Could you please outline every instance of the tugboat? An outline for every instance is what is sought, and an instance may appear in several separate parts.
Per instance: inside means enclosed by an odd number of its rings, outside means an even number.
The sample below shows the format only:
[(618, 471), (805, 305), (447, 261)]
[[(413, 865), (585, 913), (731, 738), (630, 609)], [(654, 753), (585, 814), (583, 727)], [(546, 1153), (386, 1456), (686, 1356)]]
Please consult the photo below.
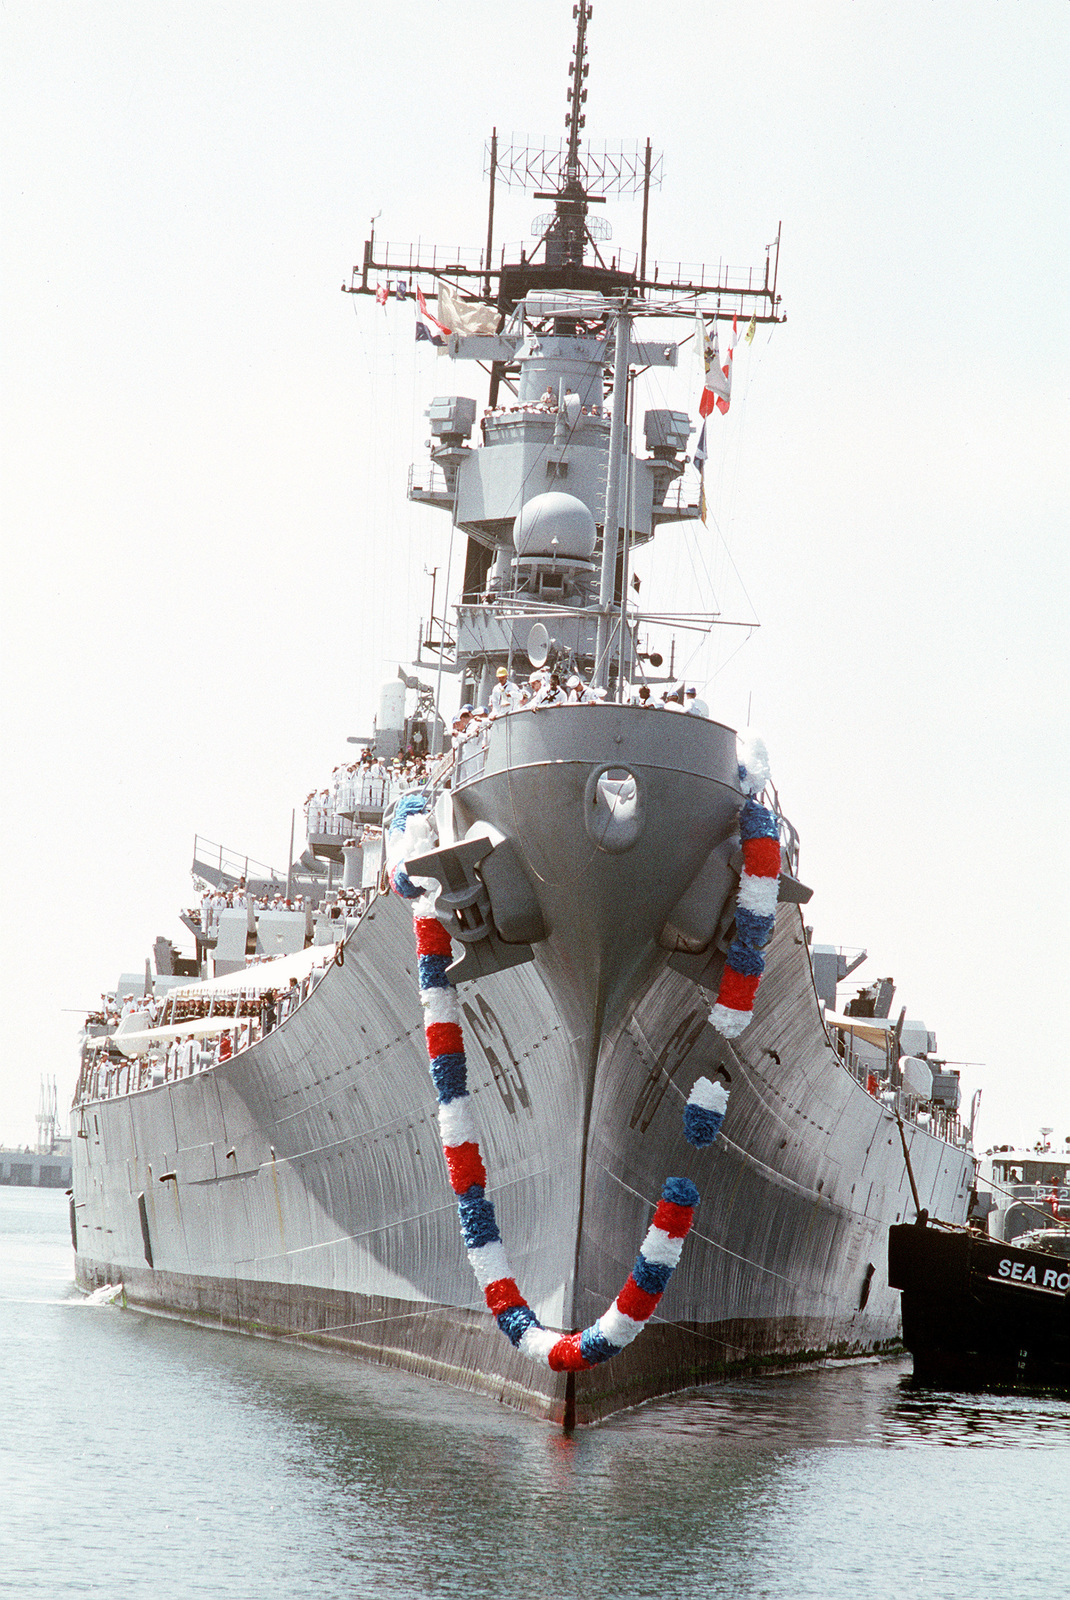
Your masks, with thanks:
[[(632, 554), (670, 523), (701, 519), (703, 436), (687, 413), (660, 406), (633, 416), (634, 373), (702, 357), (700, 422), (727, 421), (735, 340), (783, 320), (773, 246), (759, 269), (666, 267), (649, 256), (646, 221), (660, 157), (582, 149), (589, 5), (580, 0), (564, 143), (538, 150), (489, 148), (488, 244), (481, 256), (368, 242), (346, 292), (412, 305), (415, 331), (450, 358), (450, 388), (430, 403), (431, 460), (410, 475), (410, 498), (442, 509), (464, 543), (461, 603), (436, 621), (434, 685), (406, 673), (383, 693), (367, 766), (309, 812), (309, 848), (283, 872), (198, 844), (193, 958), (157, 942), (156, 974), (134, 979), (87, 1036), (74, 1110), (72, 1228), (81, 1285), (124, 1284), (126, 1304), (223, 1327), (336, 1348), (462, 1387), (569, 1426), (731, 1372), (888, 1350), (898, 1342), (898, 1303), (876, 1268), (908, 1203), (897, 1115), (927, 1209), (964, 1222), (975, 1167), (954, 1081), (903, 1084), (904, 1018), (890, 1020), (891, 981), (856, 1014), (836, 1014), (836, 989), (856, 961), (810, 942), (796, 831), (783, 814), (763, 747), (684, 701), (648, 634), (674, 619), (640, 612), (630, 578)], [(495, 184), (523, 183), (551, 202), (531, 253), (493, 248)], [(597, 207), (611, 191), (643, 196), (643, 227), (636, 257), (608, 253)], [(490, 375), (483, 406), (452, 379), (462, 361)], [(455, 724), (442, 706), (443, 680), (461, 685)], [(516, 677), (543, 674), (525, 702)], [(667, 696), (664, 710), (646, 706), (651, 684)], [(422, 753), (399, 781), (396, 757)], [(918, 1051), (936, 1043), (921, 1024)]]
[(1070, 1392), (1070, 1227), (1034, 1229), (1007, 1245), (971, 1229), (921, 1223), (893, 1226), (889, 1235), (889, 1283), (902, 1291), (903, 1340), (914, 1358), (914, 1381), (921, 1386), (955, 1390)]
[(913, 1226), (894, 1225), (889, 1232), (889, 1283), (902, 1291), (903, 1341), (914, 1357), (914, 1380), (918, 1385), (963, 1390), (1070, 1392), (1070, 1155), (1051, 1150), (1047, 1127), (1035, 1147), (1024, 1151), (1008, 1145), (988, 1150), (980, 1165), (967, 1228), (931, 1223), (923, 1211)]

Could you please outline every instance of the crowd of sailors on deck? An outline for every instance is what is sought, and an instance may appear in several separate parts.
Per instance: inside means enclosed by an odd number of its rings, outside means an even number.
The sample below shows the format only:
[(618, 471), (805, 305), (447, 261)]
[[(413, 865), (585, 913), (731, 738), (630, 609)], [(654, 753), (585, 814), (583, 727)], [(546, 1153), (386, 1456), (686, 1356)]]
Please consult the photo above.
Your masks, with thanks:
[[(541, 670), (533, 671), (525, 682), (515, 683), (504, 666), (498, 668), (489, 703), (485, 706), (463, 705), (453, 721), (452, 730), (454, 748), (484, 732), (489, 723), (500, 717), (522, 709), (537, 711), (544, 707), (604, 704), (607, 699), (607, 689), (586, 683), (576, 674), (567, 675)], [(644, 684), (628, 692), (627, 703), (638, 707), (658, 709), (709, 718), (707, 703), (698, 698), (696, 689), (680, 685), (661, 694), (660, 699), (654, 698), (648, 685)]]
[[(487, 705), (463, 704), (452, 723), (452, 750), (436, 758), (412, 744), (394, 758), (386, 759), (366, 749), (357, 762), (336, 765), (326, 786), (309, 794), (304, 802), (307, 836), (358, 836), (361, 824), (353, 818), (362, 806), (385, 806), (409, 789), (422, 788), (444, 774), (465, 742), (478, 738), (495, 719), (521, 709), (537, 710), (564, 705), (598, 705), (607, 702), (607, 689), (587, 683), (578, 674), (537, 669), (525, 680), (513, 681), (506, 666), (500, 666)], [(645, 683), (629, 690), (626, 699), (633, 706), (708, 717), (710, 711), (695, 689), (679, 684), (656, 696)], [(289, 909), (288, 902), (277, 908)]]
[[(88, 1013), (87, 1026), (108, 1030), (94, 1041), (84, 1070), (93, 1075), (90, 1095), (120, 1094), (183, 1077), (224, 1061), (270, 1032), (309, 994), (326, 969), (321, 968), (281, 989), (243, 995), (239, 985), (231, 996), (126, 996), (120, 1003), (114, 994), (102, 995), (100, 1010)], [(469, 741), (480, 740), (493, 720), (518, 710), (605, 704), (608, 691), (584, 682), (580, 676), (538, 669), (524, 682), (515, 683), (504, 666), (499, 668), (488, 706), (463, 705), (452, 725), (452, 749), (436, 762), (412, 746), (389, 762), (367, 749), (356, 763), (336, 765), (329, 786), (308, 795), (305, 805), (309, 834), (338, 831), (331, 825), (358, 808), (369, 784), (382, 785), (382, 804), (408, 788), (421, 787), (443, 775)], [(126, 1060), (106, 1041), (124, 1017), (135, 1011), (145, 1013), (144, 1028), (171, 1026), (221, 1015), (235, 1018), (233, 1027), (206, 1037), (175, 1037), (148, 1056)], [(207, 890), (188, 916), (209, 936), (216, 930), (223, 910), (302, 911), (315, 909), (305, 896), (253, 895), (242, 878), (232, 890)], [(679, 685), (655, 698), (645, 683), (627, 694), (627, 702), (637, 707), (707, 717), (710, 711), (694, 689)], [(365, 891), (341, 890), (327, 896), (319, 911), (343, 927), (364, 907)], [(379, 832), (353, 823), (353, 836)]]
[(119, 1001), (114, 993), (101, 994), (101, 1005), (99, 1009), (87, 1012), (86, 1025), (114, 1029), (123, 1018), (134, 1011), (148, 1011), (150, 1018), (149, 1026), (155, 1026), (162, 1010), (163, 1000), (157, 1000), (154, 996), (136, 997), (132, 994)]
[(186, 1077), (224, 1062), (264, 1037), (289, 1016), (322, 979), (334, 955), (325, 951), (325, 964), (283, 986), (251, 992), (242, 989), (237, 975), (233, 993), (128, 996), (119, 1004), (114, 995), (102, 996), (102, 1010), (88, 1014), (87, 1023), (115, 1023), (133, 1012), (145, 1013), (144, 1028), (181, 1027), (221, 1019), (233, 1019), (233, 1025), (207, 1035), (199, 1031), (160, 1040), (146, 1054), (127, 1058), (108, 1035), (88, 1038), (78, 1098), (108, 1098)]
[(205, 936), (210, 936), (217, 931), (220, 915), (223, 911), (253, 909), (254, 913), (288, 911), (302, 911), (312, 906), (301, 893), (289, 899), (280, 890), (270, 895), (251, 895), (244, 884), (240, 883), (232, 890), (206, 890), (201, 898), (200, 907), (190, 908), (187, 914), (192, 922), (197, 923)]
[[(270, 895), (250, 895), (241, 882), (232, 890), (206, 888), (199, 905), (187, 909), (186, 915), (190, 923), (199, 928), (203, 937), (210, 938), (217, 933), (221, 914), (225, 911), (252, 909), (255, 916), (265, 913), (294, 912), (338, 920), (358, 915), (363, 908), (361, 891), (341, 889), (329, 891), (317, 900), (302, 893), (287, 897), (280, 891)], [(356, 836), (361, 843), (374, 845), (381, 835), (379, 827), (365, 824), (360, 827)], [(105, 1020), (119, 1020), (111, 1017)]]
[(308, 837), (328, 835), (355, 836), (361, 826), (352, 817), (362, 808), (381, 808), (400, 793), (427, 782), (427, 755), (411, 743), (406, 750), (389, 761), (367, 749), (355, 763), (337, 765), (333, 770), (329, 784), (307, 796), (304, 805)]
[(484, 410), (480, 423), (481, 432), (485, 442), (487, 424), (502, 420), (529, 415), (553, 415), (563, 410), (571, 422), (581, 417), (591, 417), (607, 423), (611, 421), (611, 411), (599, 404), (582, 405), (574, 391), (566, 390), (563, 400), (559, 401), (558, 391), (549, 384), (537, 402), (518, 402), (514, 405), (489, 407)]

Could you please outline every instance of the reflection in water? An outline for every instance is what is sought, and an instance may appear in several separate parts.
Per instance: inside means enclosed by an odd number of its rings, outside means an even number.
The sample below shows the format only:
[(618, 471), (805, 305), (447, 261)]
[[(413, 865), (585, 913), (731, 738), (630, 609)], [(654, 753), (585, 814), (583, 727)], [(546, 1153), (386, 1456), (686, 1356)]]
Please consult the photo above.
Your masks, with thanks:
[(1070, 1475), (1070, 1404), (1053, 1400), (943, 1395), (909, 1389), (909, 1361), (803, 1372), (706, 1389), (637, 1410), (570, 1438), (488, 1401), (328, 1355), (224, 1335), (71, 1299), (64, 1213), (42, 1195), (36, 1216), (16, 1215), (0, 1190), (0, 1410), (6, 1425), (0, 1449), (0, 1507), (18, 1516), (5, 1531), (0, 1508), (0, 1567), (22, 1595), (114, 1594), (119, 1561), (124, 1596), (375, 1596), (509, 1597), (526, 1588), (554, 1596), (756, 1596), (856, 1600), (929, 1593), (951, 1600), (1024, 1593), (1046, 1600), (1068, 1563), (1064, 1485)]
[(740, 1423), (744, 1423), (749, 1441), (781, 1449), (788, 1440), (795, 1446), (904, 1446), (921, 1442), (1008, 1447), (1066, 1446), (1070, 1440), (1070, 1404), (1050, 1397), (961, 1394), (912, 1387), (910, 1358), (894, 1362), (853, 1364), (698, 1391), (678, 1401), (708, 1440), (724, 1435), (738, 1445)]
[(912, 1388), (908, 1374), (899, 1382), (895, 1407), (889, 1414), (888, 1443), (925, 1441), (951, 1445), (1025, 1446), (1066, 1446), (1070, 1419), (1070, 1404), (1044, 1396), (964, 1394)]

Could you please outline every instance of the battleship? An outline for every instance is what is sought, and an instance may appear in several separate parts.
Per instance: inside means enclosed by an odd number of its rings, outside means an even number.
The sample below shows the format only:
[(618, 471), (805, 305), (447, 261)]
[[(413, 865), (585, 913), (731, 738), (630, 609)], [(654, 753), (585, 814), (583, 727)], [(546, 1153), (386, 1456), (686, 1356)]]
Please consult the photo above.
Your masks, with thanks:
[[(859, 959), (811, 941), (796, 830), (784, 815), (761, 750), (700, 706), (644, 704), (643, 687), (675, 690), (649, 632), (674, 620), (637, 609), (631, 558), (668, 526), (702, 517), (702, 436), (684, 410), (635, 410), (635, 374), (702, 360), (700, 418), (729, 410), (734, 340), (782, 318), (776, 243), (758, 269), (665, 267), (648, 248), (649, 197), (661, 163), (649, 144), (624, 153), (584, 146), (589, 5), (578, 6), (565, 139), (543, 149), (489, 144), (487, 246), (471, 256), (368, 239), (346, 293), (412, 303), (417, 335), (439, 346), (450, 386), (429, 405), (430, 458), (410, 473), (409, 498), (444, 511), (462, 548), (459, 603), (443, 608), (427, 641), (433, 683), (404, 672), (383, 690), (369, 750), (332, 810), (310, 808), (307, 849), (282, 872), (198, 839), (193, 862), (205, 909), (187, 914), (195, 955), (157, 940), (154, 969), (126, 976), (115, 993), (124, 1015), (101, 1012), (87, 1026), (73, 1111), (71, 1225), (81, 1286), (122, 1285), (125, 1305), (220, 1328), (335, 1349), (474, 1391), (567, 1427), (734, 1373), (897, 1348), (900, 1305), (884, 1274), (889, 1227), (926, 1212), (963, 1222), (975, 1187), (971, 1130), (928, 1028), (892, 1014), (893, 984), (879, 979), (838, 1012), (837, 991)], [(508, 183), (551, 203), (526, 249), (495, 246), (494, 194)], [(598, 205), (612, 192), (643, 201), (639, 252), (611, 254)], [(459, 685), (459, 706), (501, 712), (446, 726), (442, 683)], [(542, 678), (524, 704), (513, 683), (530, 672)]]

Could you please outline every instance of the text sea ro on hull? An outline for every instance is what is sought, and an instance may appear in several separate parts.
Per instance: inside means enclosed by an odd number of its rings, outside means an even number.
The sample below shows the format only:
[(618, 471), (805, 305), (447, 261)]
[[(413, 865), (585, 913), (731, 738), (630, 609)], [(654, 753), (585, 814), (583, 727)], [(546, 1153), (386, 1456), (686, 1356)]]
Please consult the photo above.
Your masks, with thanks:
[[(473, 1389), (559, 1421), (590, 1421), (642, 1399), (758, 1365), (885, 1348), (898, 1337), (898, 1304), (877, 1266), (910, 1200), (895, 1110), (901, 1109), (921, 1203), (949, 1220), (964, 1219), (974, 1169), (951, 1075), (932, 1071), (930, 1035), (911, 1046), (890, 1013), (890, 983), (835, 1014), (843, 958), (809, 945), (795, 831), (781, 818), (762, 755), (719, 721), (629, 703), (639, 682), (667, 685), (639, 634), (658, 624), (633, 602), (629, 562), (666, 522), (698, 522), (704, 497), (685, 456), (691, 419), (663, 406), (633, 427), (631, 369), (676, 366), (681, 344), (701, 331), (700, 413), (728, 426), (735, 337), (780, 316), (775, 272), (709, 272), (671, 283), (642, 248), (637, 264), (599, 256), (591, 203), (629, 182), (648, 196), (658, 167), (649, 150), (631, 166), (584, 156), (571, 112), (568, 141), (554, 152), (492, 151), (491, 186), (523, 173), (555, 198), (534, 255), (491, 252), (472, 270), (415, 250), (378, 255), (370, 239), (352, 291), (413, 302), (417, 327), (452, 358), (490, 366), (488, 400), (475, 444), (476, 402), (450, 393), (431, 404), (431, 469), (410, 494), (445, 510), (466, 541), (461, 602), (436, 642), (435, 685), (406, 677), (381, 698), (374, 757), (409, 752), (408, 781), (361, 767), (310, 812), (309, 850), (282, 875), (199, 848), (194, 870), (218, 903), (188, 920), (197, 940), (196, 972), (182, 971), (163, 940), (147, 1003), (87, 1041), (75, 1107), (74, 1227), (80, 1283), (124, 1282), (128, 1303), (222, 1326), (328, 1344)], [(547, 676), (535, 702), (486, 718), (443, 753), (442, 678), (460, 677), (460, 705), (487, 706), (494, 683), (535, 665)], [(579, 7), (573, 90), (585, 74), (587, 7)], [(561, 704), (549, 674), (587, 686)]]
[(967, 1228), (919, 1224), (891, 1228), (889, 1236), (889, 1281), (902, 1292), (904, 1339), (913, 1356), (916, 1383), (955, 1389), (1070, 1393), (1070, 1138), (1063, 1152), (1052, 1148), (1047, 1127), (1034, 1147), (1022, 1150), (1006, 1145), (988, 1150), (979, 1164), (977, 1191)]

